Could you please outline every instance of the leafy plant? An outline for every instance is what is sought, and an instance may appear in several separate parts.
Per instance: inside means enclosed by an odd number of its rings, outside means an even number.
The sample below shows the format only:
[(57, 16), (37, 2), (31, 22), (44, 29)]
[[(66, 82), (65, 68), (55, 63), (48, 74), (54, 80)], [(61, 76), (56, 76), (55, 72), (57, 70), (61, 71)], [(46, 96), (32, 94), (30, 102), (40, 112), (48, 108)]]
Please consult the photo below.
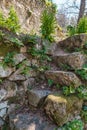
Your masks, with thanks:
[(15, 10), (12, 6), (10, 9), (10, 11), (8, 17), (5, 22), (6, 23), (6, 27), (12, 31), (13, 32), (18, 32), (20, 29), (19, 21)]
[(15, 62), (13, 58), (15, 53), (16, 52), (8, 52), (6, 56), (4, 58), (3, 63), (10, 66), (14, 66), (15, 64)]
[(78, 97), (82, 99), (87, 100), (87, 87), (85, 86), (79, 86), (76, 91), (77, 91), (77, 93)]
[(11, 42), (18, 47), (23, 46), (23, 43), (17, 38), (11, 38), (9, 39), (10, 41)]
[(0, 13), (0, 26), (4, 27), (5, 25), (5, 19), (3, 14), (1, 10)]
[(41, 28), (40, 26), (41, 30), (41, 34), (43, 38), (49, 40), (50, 42), (54, 41), (54, 39), (52, 35), (55, 31), (56, 25), (56, 20), (55, 16), (56, 12), (56, 8), (52, 8), (53, 6), (46, 8), (43, 12), (41, 18)]
[(81, 112), (81, 116), (85, 123), (87, 123), (87, 110), (82, 110)]
[(72, 121), (67, 123), (62, 129), (63, 130), (84, 130), (84, 125), (82, 121), (80, 120), (75, 120), (77, 119), (73, 120)]
[(67, 27), (68, 35), (70, 36), (74, 36), (72, 35), (76, 34), (76, 27), (74, 27), (70, 25), (68, 25)]
[(64, 86), (63, 89), (63, 94), (67, 96), (71, 94), (75, 93), (75, 88), (73, 86), (69, 86), (68, 88), (68, 86)]
[(78, 74), (83, 80), (87, 80), (87, 68), (82, 68), (84, 69), (76, 70), (76, 74)]
[(21, 38), (21, 39), (24, 44), (28, 44), (31, 45), (32, 44), (33, 45), (38, 44), (37, 38), (38, 40), (39, 38), (40, 37), (35, 34), (35, 35), (24, 34), (26, 35), (22, 35)]
[(55, 83), (54, 82), (52, 79), (48, 79), (48, 85), (51, 86)]

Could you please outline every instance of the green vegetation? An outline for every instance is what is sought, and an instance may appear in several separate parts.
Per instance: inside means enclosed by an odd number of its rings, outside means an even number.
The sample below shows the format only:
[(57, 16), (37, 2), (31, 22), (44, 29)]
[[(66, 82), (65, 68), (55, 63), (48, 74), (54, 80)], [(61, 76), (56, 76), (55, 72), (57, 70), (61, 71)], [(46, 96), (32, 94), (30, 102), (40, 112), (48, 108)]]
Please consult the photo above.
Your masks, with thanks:
[(0, 26), (3, 27), (4, 27), (13, 32), (15, 32), (15, 33), (19, 31), (20, 29), (19, 21), (15, 10), (13, 7), (11, 7), (7, 18), (3, 16), (5, 15), (1, 12), (0, 13)]
[(71, 86), (67, 87), (69, 86), (64, 86), (63, 89), (63, 94), (67, 96), (71, 94), (75, 93), (75, 88)]
[(82, 68), (84, 69), (76, 70), (76, 74), (80, 76), (82, 78), (80, 79), (87, 80), (87, 68)]
[(67, 123), (62, 129), (63, 130), (83, 130), (84, 129), (83, 122), (80, 120), (76, 120), (76, 119), (72, 121)]
[(49, 5), (43, 12), (41, 18), (41, 32), (42, 38), (49, 40), (50, 42), (54, 41), (54, 39), (52, 35), (55, 31), (56, 25), (56, 20), (55, 16), (56, 12), (56, 6), (53, 4), (51, 4), (49, 8)]
[(70, 36), (74, 36), (72, 35), (83, 33), (87, 33), (87, 17), (85, 16), (82, 18), (81, 18), (77, 26), (75, 27), (74, 25), (74, 27), (70, 25), (67, 27), (68, 35)]
[(8, 52), (4, 58), (3, 63), (4, 65), (13, 66), (15, 65), (15, 62), (13, 58), (15, 54), (15, 52)]

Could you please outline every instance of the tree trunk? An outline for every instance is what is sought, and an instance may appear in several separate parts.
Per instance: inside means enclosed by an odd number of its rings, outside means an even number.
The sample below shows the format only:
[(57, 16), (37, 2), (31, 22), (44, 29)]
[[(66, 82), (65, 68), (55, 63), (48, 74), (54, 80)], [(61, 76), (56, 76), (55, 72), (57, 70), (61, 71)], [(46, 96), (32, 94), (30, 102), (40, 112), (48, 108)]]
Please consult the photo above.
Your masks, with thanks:
[(79, 22), (80, 18), (82, 18), (84, 15), (85, 8), (86, 4), (86, 0), (81, 0), (80, 5), (80, 7), (78, 19), (77, 24)]

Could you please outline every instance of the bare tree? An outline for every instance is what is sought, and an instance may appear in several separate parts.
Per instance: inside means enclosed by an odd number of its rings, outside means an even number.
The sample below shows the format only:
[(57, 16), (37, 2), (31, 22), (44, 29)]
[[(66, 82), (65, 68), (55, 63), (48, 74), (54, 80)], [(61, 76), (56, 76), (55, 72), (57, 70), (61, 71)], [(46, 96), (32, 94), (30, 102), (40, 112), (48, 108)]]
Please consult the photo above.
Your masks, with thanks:
[(86, 6), (86, 0), (81, 0), (80, 4), (80, 8), (78, 18), (77, 24), (79, 22), (80, 18), (82, 18), (84, 15), (85, 10)]

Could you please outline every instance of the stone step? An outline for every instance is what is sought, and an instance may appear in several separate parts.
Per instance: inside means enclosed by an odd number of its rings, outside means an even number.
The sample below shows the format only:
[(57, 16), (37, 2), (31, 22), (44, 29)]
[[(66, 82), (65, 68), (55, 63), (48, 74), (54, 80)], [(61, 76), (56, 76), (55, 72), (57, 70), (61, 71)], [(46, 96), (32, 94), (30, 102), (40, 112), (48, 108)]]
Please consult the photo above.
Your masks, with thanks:
[(66, 69), (82, 69), (82, 68), (86, 61), (85, 55), (82, 54), (78, 52), (74, 52), (76, 53), (62, 54), (60, 54), (53, 56), (53, 60), (59, 67), (63, 69), (66, 65)]
[(11, 114), (9, 115), (10, 125), (11, 130), (53, 130), (55, 129), (60, 130), (56, 128), (58, 127), (57, 126), (51, 122), (47, 120), (44, 116), (42, 116), (40, 112), (38, 113), (39, 112), (34, 113), (36, 112), (32, 113), (25, 113), (15, 114)]
[(60, 45), (62, 48), (67, 49), (71, 51), (75, 51), (77, 49), (84, 48), (84, 46), (87, 40), (87, 34), (78, 34), (80, 35), (75, 35), (71, 37), (69, 37), (65, 39), (64, 40), (59, 42), (58, 45)]
[(53, 80), (54, 82), (63, 86), (72, 86), (76, 88), (77, 87), (78, 87), (82, 84), (80, 80), (73, 72), (59, 71), (46, 71), (45, 74), (46, 78), (49, 79)]
[(35, 107), (38, 107), (38, 105), (43, 105), (41, 104), (45, 101), (44, 100), (46, 97), (47, 96), (50, 94), (52, 94), (52, 92), (48, 90), (44, 90), (40, 89), (39, 90), (35, 88), (36, 89), (28, 90), (28, 98), (29, 104)]

